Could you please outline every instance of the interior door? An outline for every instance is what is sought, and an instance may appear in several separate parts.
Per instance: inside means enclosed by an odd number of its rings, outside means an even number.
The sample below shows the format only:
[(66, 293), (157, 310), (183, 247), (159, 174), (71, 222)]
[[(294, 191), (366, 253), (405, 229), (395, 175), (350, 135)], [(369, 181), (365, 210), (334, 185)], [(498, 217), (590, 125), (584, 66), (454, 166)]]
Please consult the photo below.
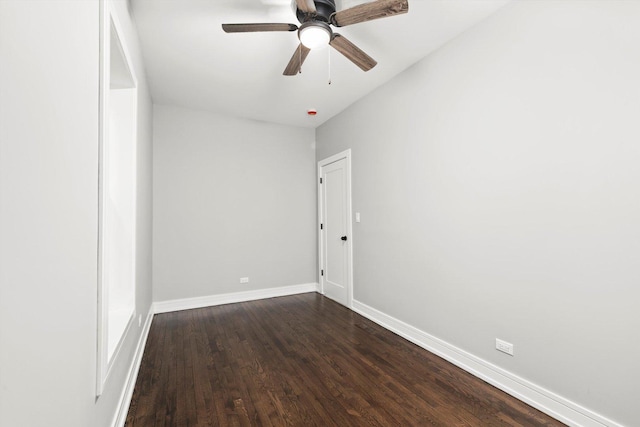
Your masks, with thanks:
[(343, 157), (333, 162), (321, 165), (321, 239), (322, 252), (321, 261), (323, 291), (326, 296), (346, 306), (350, 306), (350, 250), (351, 240), (349, 219), (350, 221), (349, 207), (350, 197), (348, 176), (347, 159)]

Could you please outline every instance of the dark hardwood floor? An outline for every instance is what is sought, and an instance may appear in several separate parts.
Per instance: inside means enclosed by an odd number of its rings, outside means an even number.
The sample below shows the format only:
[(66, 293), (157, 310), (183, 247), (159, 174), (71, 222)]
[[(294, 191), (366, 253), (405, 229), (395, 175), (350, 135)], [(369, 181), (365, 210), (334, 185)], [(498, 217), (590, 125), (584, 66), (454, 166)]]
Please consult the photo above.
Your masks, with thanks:
[(160, 426), (525, 426), (559, 426), (564, 425), (355, 313), (318, 294), (310, 293), (300, 295), (155, 315), (152, 325), (126, 422), (127, 427)]

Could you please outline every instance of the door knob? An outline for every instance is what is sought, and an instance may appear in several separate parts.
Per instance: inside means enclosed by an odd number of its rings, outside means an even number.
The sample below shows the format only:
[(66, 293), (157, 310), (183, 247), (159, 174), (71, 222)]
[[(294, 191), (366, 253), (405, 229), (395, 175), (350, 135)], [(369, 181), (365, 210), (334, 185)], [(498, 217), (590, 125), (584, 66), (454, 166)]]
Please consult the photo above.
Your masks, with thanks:
[(341, 239), (342, 241), (346, 241), (347, 240), (347, 236), (342, 236)]

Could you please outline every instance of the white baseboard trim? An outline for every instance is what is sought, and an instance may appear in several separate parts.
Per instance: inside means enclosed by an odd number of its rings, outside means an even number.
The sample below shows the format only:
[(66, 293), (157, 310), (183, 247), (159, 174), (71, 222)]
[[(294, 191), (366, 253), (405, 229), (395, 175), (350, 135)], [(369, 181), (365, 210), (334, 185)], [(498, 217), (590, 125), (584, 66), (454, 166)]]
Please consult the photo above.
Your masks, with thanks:
[(279, 287), (231, 293), (190, 298), (153, 302), (153, 309), (154, 313), (163, 313), (205, 307), (256, 300), (312, 292), (316, 292), (318, 283), (307, 283), (303, 284)]
[(583, 427), (624, 427), (619, 424), (552, 392), (480, 358), (365, 304), (354, 299), (352, 309), (356, 312), (417, 345), (437, 355), (518, 399), (570, 426)]
[(145, 322), (136, 347), (133, 359), (130, 366), (127, 374), (125, 386), (119, 400), (118, 409), (113, 426), (116, 427), (124, 427), (130, 405), (142, 359), (154, 314), (153, 309), (152, 305), (146, 317)]

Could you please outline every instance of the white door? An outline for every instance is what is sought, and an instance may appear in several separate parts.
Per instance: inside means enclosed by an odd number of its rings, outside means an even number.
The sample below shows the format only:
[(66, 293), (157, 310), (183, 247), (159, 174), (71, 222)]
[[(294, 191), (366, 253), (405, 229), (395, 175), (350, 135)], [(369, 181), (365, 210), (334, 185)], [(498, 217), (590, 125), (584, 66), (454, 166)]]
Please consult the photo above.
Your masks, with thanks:
[(320, 258), (321, 278), (323, 293), (328, 297), (348, 307), (351, 305), (351, 235), (350, 212), (350, 194), (349, 157), (338, 155), (320, 162), (319, 165), (321, 182), (320, 187), (320, 233), (321, 251)]

